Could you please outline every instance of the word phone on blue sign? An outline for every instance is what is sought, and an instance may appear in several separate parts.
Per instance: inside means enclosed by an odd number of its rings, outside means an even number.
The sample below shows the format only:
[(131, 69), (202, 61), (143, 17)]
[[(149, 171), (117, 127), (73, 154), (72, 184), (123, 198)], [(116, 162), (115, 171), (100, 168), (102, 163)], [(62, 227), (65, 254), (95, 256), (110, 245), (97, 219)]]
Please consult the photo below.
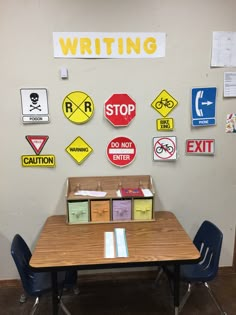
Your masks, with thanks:
[(192, 126), (206, 126), (215, 125), (216, 123), (215, 113), (216, 101), (216, 87), (212, 87), (208, 88), (193, 88), (192, 91)]

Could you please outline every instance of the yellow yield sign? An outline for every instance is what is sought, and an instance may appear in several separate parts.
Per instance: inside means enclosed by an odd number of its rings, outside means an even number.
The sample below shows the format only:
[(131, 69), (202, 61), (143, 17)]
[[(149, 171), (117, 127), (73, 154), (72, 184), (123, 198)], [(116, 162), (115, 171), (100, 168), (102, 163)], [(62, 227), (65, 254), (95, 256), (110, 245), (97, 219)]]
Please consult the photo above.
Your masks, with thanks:
[(71, 155), (72, 157), (78, 164), (82, 164), (82, 163), (93, 151), (93, 150), (81, 137), (77, 137), (66, 149), (67, 153)]
[(178, 103), (178, 101), (171, 96), (166, 90), (163, 90), (154, 100), (151, 105), (152, 107), (164, 117), (166, 117), (173, 109)]
[(78, 124), (82, 124), (87, 122), (93, 116), (94, 110), (94, 104), (92, 100), (86, 93), (78, 91), (74, 91), (69, 94), (64, 98), (62, 106), (63, 112), (67, 119), (68, 119), (72, 122)]

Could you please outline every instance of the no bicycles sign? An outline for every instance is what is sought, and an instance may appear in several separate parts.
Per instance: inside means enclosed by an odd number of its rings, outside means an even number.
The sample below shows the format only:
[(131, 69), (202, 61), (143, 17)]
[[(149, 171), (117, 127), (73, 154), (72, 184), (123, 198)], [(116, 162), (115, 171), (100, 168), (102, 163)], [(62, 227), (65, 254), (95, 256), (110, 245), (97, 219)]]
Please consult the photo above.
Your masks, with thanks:
[(175, 136), (171, 136), (169, 137), (154, 137), (153, 140), (153, 159), (156, 160), (164, 160), (162, 161), (171, 160), (176, 160), (177, 156), (176, 149), (176, 138)]
[(166, 90), (163, 90), (154, 100), (151, 105), (152, 107), (164, 117), (166, 117), (178, 103), (178, 101), (171, 96)]

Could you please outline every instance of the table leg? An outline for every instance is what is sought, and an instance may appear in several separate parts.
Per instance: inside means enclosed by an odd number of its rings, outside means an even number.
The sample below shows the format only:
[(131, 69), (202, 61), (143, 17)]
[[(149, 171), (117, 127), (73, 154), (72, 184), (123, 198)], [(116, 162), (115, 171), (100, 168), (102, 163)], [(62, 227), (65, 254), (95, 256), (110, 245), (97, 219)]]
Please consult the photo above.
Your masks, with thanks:
[(175, 315), (178, 315), (179, 313), (179, 299), (180, 283), (180, 266), (179, 264), (175, 264), (174, 267), (174, 303)]
[(54, 315), (58, 315), (59, 302), (58, 291), (57, 274), (56, 270), (51, 272), (52, 288), (52, 307), (53, 311), (52, 314)]

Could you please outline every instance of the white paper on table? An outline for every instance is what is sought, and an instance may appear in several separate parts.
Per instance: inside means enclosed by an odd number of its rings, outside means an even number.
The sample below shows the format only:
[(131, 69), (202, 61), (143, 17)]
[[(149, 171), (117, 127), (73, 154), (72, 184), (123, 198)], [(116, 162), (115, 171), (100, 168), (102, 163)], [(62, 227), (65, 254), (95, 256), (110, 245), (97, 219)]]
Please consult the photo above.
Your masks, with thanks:
[(104, 257), (107, 258), (115, 258), (114, 240), (114, 232), (104, 232)]
[(128, 250), (126, 238), (126, 233), (124, 228), (116, 228), (114, 229), (115, 233), (116, 251), (116, 256), (119, 257), (128, 257)]

